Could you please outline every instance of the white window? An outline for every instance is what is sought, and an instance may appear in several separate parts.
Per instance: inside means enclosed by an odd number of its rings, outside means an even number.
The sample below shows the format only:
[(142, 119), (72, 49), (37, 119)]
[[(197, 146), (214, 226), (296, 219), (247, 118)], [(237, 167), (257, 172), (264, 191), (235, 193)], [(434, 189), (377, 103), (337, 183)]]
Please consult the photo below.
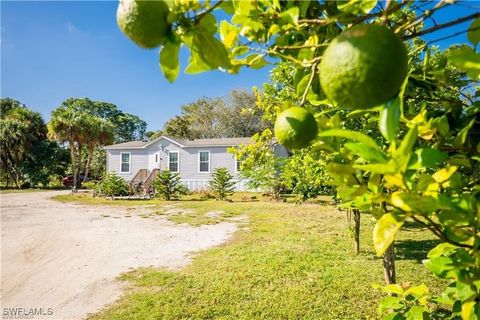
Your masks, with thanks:
[(210, 171), (210, 152), (208, 151), (200, 151), (199, 154), (199, 172), (204, 173), (202, 172), (209, 173)]
[(235, 159), (235, 172), (240, 172), (241, 170), (241, 165), (242, 161), (237, 159), (236, 157)]
[(129, 153), (120, 153), (121, 161), (120, 167), (121, 165), (120, 172), (123, 173), (130, 173), (130, 169), (131, 161), (130, 163), (131, 158), (131, 154)]
[(171, 172), (179, 172), (179, 155), (178, 151), (173, 151), (169, 152), (169, 162), (168, 167)]

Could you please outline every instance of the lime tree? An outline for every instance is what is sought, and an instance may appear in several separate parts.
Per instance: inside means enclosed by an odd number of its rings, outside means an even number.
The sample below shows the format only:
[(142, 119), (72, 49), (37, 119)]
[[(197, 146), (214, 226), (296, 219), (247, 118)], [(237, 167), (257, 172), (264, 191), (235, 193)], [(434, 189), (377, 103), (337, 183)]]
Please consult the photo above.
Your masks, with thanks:
[(315, 119), (312, 113), (303, 108), (297, 107), (290, 107), (278, 115), (275, 125), (275, 136), (279, 143), (289, 149), (300, 149), (309, 145), (316, 138), (318, 131), (318, 127)]
[(117, 22), (121, 30), (125, 34), (134, 42), (139, 46), (143, 48), (155, 48), (165, 43), (169, 29), (169, 25), (167, 22), (167, 18), (169, 11), (168, 5), (163, 1), (149, 1), (127, 0), (120, 0), (117, 10)]
[(327, 97), (342, 106), (354, 109), (361, 109), (373, 107), (384, 103), (394, 96), (399, 90), (408, 72), (408, 61), (407, 52), (400, 38), (386, 27), (378, 25), (359, 25), (343, 32), (331, 41), (322, 58), (319, 68), (321, 86)]

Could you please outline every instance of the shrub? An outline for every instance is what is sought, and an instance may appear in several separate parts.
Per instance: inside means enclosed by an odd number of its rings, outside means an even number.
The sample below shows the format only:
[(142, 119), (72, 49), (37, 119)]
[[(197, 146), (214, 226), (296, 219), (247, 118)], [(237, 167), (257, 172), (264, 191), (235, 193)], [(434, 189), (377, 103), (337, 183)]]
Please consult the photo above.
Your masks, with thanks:
[(226, 198), (234, 193), (235, 185), (235, 181), (232, 180), (233, 177), (229, 171), (226, 168), (222, 167), (220, 168), (216, 168), (213, 173), (213, 180), (210, 181), (210, 188), (213, 193), (217, 199), (221, 200), (225, 200)]
[(54, 175), (53, 175), (49, 177), (49, 181), (46, 187), (51, 188), (63, 188), (64, 186), (62, 182), (62, 181), (61, 177)]
[(154, 179), (153, 184), (156, 195), (161, 197), (166, 200), (170, 200), (184, 194), (188, 193), (188, 189), (180, 181), (180, 177), (178, 173), (173, 173), (168, 170), (164, 170)]
[(97, 181), (88, 181), (83, 183), (82, 182), (82, 187), (86, 189), (90, 189), (95, 190), (96, 187), (99, 182)]
[(124, 196), (129, 194), (129, 186), (125, 179), (118, 176), (114, 171), (113, 173), (109, 173), (105, 175), (101, 181), (96, 185), (95, 190), (96, 194), (103, 196)]

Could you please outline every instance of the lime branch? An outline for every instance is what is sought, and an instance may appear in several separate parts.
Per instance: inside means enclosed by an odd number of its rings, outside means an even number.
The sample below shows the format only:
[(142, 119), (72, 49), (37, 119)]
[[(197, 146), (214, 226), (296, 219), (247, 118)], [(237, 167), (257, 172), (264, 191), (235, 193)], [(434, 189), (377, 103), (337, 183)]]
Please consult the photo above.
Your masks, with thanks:
[(439, 24), (430, 28), (417, 32), (411, 34), (404, 37), (403, 37), (405, 40), (413, 38), (427, 34), (446, 28), (480, 17), (480, 12), (475, 13), (452, 21), (441, 24)]

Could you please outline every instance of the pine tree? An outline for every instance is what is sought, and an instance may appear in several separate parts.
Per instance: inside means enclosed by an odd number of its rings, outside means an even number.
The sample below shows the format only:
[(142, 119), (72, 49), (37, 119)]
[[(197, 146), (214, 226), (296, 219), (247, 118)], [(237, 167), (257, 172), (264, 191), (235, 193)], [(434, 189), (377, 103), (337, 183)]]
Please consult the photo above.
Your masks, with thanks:
[(225, 200), (226, 198), (234, 193), (235, 185), (235, 181), (231, 180), (234, 179), (232, 175), (226, 168), (222, 167), (214, 170), (213, 175), (213, 180), (210, 181), (210, 188), (218, 200)]
[(173, 173), (168, 170), (164, 170), (160, 173), (159, 173), (153, 182), (153, 185), (155, 189), (156, 195), (160, 196), (166, 200), (170, 200), (174, 197), (186, 193), (186, 188), (180, 181), (180, 177), (178, 173)]

